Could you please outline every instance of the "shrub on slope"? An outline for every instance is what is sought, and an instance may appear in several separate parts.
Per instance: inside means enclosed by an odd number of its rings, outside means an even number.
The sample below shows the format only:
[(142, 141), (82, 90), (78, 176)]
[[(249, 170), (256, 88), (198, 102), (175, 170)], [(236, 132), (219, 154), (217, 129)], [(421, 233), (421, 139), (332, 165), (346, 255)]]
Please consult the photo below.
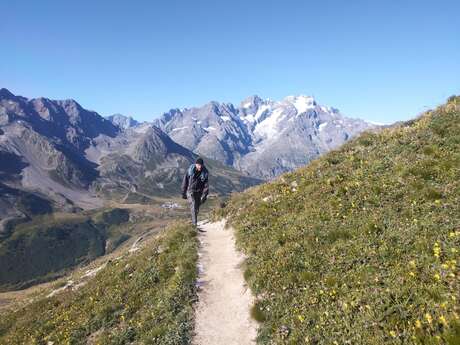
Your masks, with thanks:
[(237, 244), (248, 256), (245, 276), (259, 300), (252, 311), (262, 322), (258, 339), (259, 343), (294, 344), (456, 344), (460, 344), (459, 306), (460, 182), (460, 97), (451, 97), (445, 105), (399, 127), (386, 129), (378, 133), (366, 133), (299, 170), (285, 174), (273, 182), (252, 188), (244, 193), (233, 195), (226, 207), (215, 211), (215, 217), (225, 217), (236, 230)]
[(154, 344), (189, 344), (193, 313), (192, 303), (195, 298), (195, 289), (197, 250), (195, 233), (189, 226), (182, 224), (174, 224), (149, 246), (130, 257), (112, 261), (84, 286), (75, 291), (66, 292), (34, 302), (18, 310), (7, 313), (0, 320), (0, 344), (64, 344), (124, 344), (131, 343)]

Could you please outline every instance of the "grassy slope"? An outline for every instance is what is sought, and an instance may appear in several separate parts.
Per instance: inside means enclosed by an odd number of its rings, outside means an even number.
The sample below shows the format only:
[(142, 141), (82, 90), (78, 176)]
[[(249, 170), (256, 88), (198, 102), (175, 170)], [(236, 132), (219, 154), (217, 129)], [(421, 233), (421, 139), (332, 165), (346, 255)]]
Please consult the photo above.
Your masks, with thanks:
[[(48, 214), (34, 217), (30, 221), (16, 225), (10, 236), (5, 239), (0, 240), (0, 291), (13, 289), (24, 288), (36, 283), (46, 281), (60, 275), (64, 269), (71, 267), (84, 262), (88, 262), (105, 253), (112, 250), (129, 238), (129, 232), (126, 228), (130, 213), (125, 209), (114, 208), (97, 210), (89, 214), (72, 214), (60, 213)], [(17, 269), (18, 265), (22, 268)]]
[(299, 170), (285, 174), (272, 183), (262, 185), (233, 196), (226, 207), (215, 212), (217, 217), (226, 216), (237, 231), (237, 244), (249, 255), (245, 277), (260, 299), (253, 311), (253, 316), (262, 322), (258, 340), (262, 343), (297, 344), (397, 344), (418, 343), (425, 344), (460, 344), (459, 307), (460, 290), (458, 265), (460, 238), (460, 97), (451, 97), (448, 103), (399, 128), (387, 129), (378, 134), (366, 133)]
[(120, 259), (112, 261), (84, 286), (76, 291), (71, 291), (36, 301), (14, 312), (5, 313), (6, 317), (0, 318), (0, 344), (45, 344), (49, 341), (59, 344), (85, 344), (91, 338), (90, 344), (122, 344), (134, 342), (145, 344), (188, 344), (192, 327), (192, 303), (195, 298), (195, 289), (197, 250), (197, 243), (195, 234), (190, 227), (182, 223), (175, 223), (145, 248), (131, 256), (124, 256)]

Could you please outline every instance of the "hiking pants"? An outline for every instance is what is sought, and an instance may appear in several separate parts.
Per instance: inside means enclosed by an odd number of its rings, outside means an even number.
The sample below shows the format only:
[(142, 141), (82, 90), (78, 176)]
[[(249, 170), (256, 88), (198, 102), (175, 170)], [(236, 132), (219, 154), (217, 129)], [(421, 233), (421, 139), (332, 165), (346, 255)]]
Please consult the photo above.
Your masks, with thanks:
[(187, 194), (187, 198), (189, 202), (190, 206), (192, 221), (192, 225), (197, 225), (197, 218), (199, 210), (201, 199), (201, 197), (202, 193), (198, 192), (188, 192)]

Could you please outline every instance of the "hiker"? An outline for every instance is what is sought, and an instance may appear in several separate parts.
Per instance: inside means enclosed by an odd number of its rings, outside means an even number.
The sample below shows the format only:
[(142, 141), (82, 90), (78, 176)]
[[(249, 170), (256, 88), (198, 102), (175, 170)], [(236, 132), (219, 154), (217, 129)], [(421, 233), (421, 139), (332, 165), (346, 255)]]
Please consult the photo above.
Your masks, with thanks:
[(190, 165), (185, 174), (182, 184), (182, 199), (188, 199), (190, 204), (192, 223), (195, 227), (197, 224), (197, 217), (200, 205), (206, 201), (209, 189), (208, 182), (208, 171), (205, 166), (202, 158), (198, 157), (194, 164)]

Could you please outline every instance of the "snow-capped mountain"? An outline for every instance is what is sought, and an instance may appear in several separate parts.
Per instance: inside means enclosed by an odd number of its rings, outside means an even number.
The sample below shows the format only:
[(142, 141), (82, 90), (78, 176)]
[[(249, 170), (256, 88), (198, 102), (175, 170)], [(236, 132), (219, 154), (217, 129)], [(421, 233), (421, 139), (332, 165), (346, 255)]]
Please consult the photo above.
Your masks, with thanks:
[(167, 133), (177, 142), (195, 152), (215, 159), (255, 176), (267, 179), (273, 178), (281, 173), (292, 170), (307, 163), (321, 154), (339, 146), (352, 137), (361, 132), (378, 126), (369, 122), (344, 116), (335, 108), (319, 105), (311, 96), (289, 96), (279, 101), (263, 99), (258, 96), (251, 96), (242, 101), (238, 108), (229, 103), (211, 102), (203, 106), (181, 109), (173, 109), (152, 122)]

